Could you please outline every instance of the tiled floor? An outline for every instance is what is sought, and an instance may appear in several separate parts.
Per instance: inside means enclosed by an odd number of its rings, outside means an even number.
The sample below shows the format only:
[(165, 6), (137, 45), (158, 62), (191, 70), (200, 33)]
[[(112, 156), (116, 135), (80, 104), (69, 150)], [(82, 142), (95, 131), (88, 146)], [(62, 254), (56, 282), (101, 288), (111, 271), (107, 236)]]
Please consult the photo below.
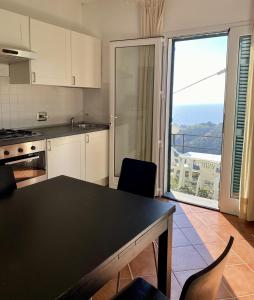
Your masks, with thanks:
[[(254, 300), (254, 223), (245, 223), (238, 218), (213, 211), (185, 204), (175, 203), (177, 208), (174, 218), (173, 241), (173, 260), (172, 283), (172, 292), (171, 299), (175, 300), (179, 299), (182, 287), (186, 279), (192, 274), (205, 267), (221, 254), (231, 234), (235, 237), (234, 244), (224, 274), (220, 289), (217, 298), (222, 299)], [(152, 246), (150, 246), (131, 262), (132, 271), (134, 276), (141, 276), (151, 283), (156, 286), (156, 273), (153, 255)], [(115, 293), (116, 285), (116, 281), (114, 278), (100, 290), (93, 298), (93, 300), (107, 300)], [(131, 280), (128, 268), (125, 268), (121, 273), (121, 287), (125, 286)]]

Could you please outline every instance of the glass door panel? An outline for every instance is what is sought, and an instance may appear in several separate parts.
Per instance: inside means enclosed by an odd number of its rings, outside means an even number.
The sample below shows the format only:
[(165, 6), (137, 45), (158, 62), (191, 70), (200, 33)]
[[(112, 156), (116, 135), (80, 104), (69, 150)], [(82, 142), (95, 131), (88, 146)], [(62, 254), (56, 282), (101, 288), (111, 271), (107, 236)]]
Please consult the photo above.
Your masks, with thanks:
[(110, 49), (110, 68), (111, 66), (110, 99), (111, 125), (110, 130), (110, 187), (116, 187), (117, 185), (123, 159), (126, 157), (148, 161), (153, 161), (158, 165), (159, 159), (160, 119), (160, 104), (162, 81), (162, 63), (164, 39), (160, 37), (156, 38), (129, 40), (111, 42)]
[(152, 159), (152, 132), (153, 118), (154, 74), (155, 50), (155, 45), (149, 45), (145, 46), (139, 46), (116, 48), (116, 61), (115, 70), (116, 74), (115, 83), (115, 139), (114, 176), (119, 177), (122, 161), (126, 157), (151, 161)]

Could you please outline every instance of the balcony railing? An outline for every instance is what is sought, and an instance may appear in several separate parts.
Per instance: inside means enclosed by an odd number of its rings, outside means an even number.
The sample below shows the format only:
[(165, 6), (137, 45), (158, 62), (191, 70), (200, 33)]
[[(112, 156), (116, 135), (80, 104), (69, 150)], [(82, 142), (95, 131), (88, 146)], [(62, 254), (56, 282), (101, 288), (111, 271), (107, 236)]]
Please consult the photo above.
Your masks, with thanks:
[(218, 136), (199, 135), (189, 134), (171, 134), (171, 160), (169, 168), (170, 172), (170, 189), (173, 191), (178, 191), (187, 194), (215, 200), (218, 200), (220, 173), (221, 147), (222, 141), (222, 137)]
[[(190, 152), (195, 152), (220, 155), (221, 153), (222, 137), (220, 136), (216, 136), (200, 135), (180, 133), (181, 134), (171, 134), (171, 146), (175, 148), (178, 152), (183, 153)], [(213, 146), (211, 147), (207, 147), (207, 144)]]

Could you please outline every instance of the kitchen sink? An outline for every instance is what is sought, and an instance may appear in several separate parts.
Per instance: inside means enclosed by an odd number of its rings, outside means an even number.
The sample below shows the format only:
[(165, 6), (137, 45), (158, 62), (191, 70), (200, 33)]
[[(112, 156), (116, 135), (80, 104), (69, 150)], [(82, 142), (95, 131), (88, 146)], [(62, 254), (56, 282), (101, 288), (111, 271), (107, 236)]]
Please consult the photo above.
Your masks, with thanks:
[(93, 129), (98, 127), (98, 125), (97, 124), (83, 123), (79, 123), (81, 124), (76, 124), (75, 127), (77, 127), (85, 129)]

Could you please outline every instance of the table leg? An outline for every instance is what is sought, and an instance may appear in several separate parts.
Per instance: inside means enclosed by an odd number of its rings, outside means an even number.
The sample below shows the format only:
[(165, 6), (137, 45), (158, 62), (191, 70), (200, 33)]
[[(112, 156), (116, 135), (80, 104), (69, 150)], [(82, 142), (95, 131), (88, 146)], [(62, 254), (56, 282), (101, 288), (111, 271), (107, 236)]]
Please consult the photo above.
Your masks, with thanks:
[(172, 214), (168, 219), (168, 230), (163, 233), (159, 236), (159, 242), (158, 263), (158, 289), (170, 299), (171, 287), (171, 281), (172, 259)]

